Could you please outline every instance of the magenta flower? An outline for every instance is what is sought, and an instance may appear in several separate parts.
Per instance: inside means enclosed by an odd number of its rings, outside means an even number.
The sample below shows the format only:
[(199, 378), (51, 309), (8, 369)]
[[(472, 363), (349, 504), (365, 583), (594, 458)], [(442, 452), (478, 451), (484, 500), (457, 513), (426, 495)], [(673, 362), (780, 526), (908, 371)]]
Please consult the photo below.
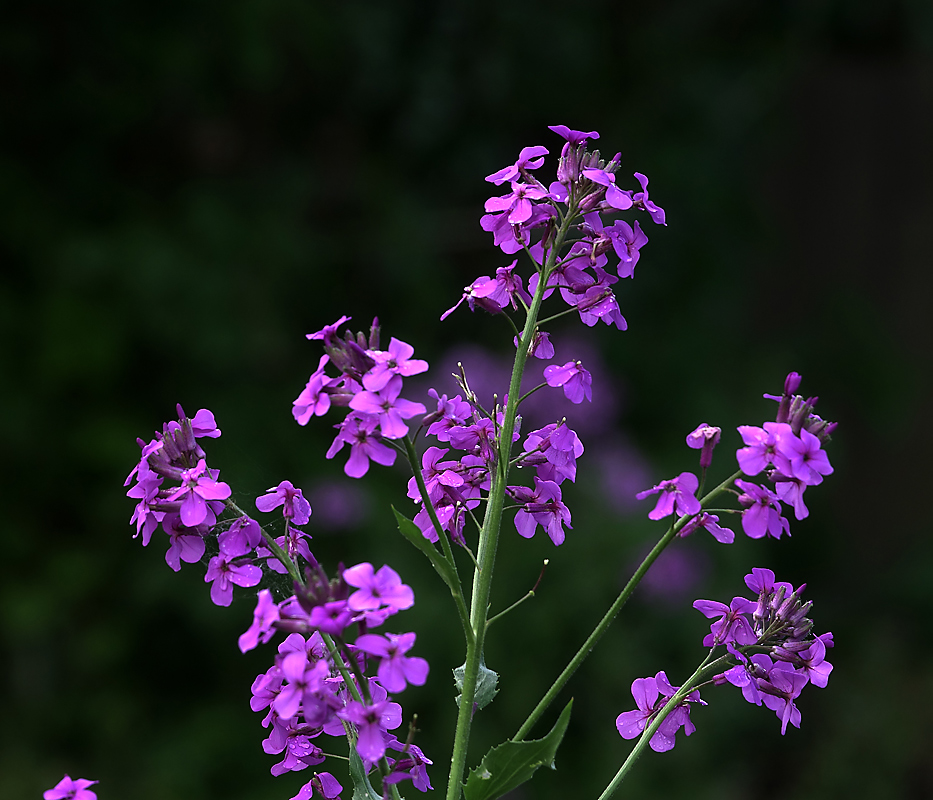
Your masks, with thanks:
[(248, 630), (239, 637), (238, 642), (239, 649), (244, 653), (255, 648), (260, 640), (265, 644), (271, 639), (275, 632), (274, 624), (279, 618), (279, 610), (272, 597), (271, 592), (267, 589), (262, 589), (258, 594), (258, 599), (254, 614), (253, 621)]
[(281, 482), (277, 487), (270, 487), (268, 493), (256, 499), (256, 506), (259, 511), (269, 512), (280, 506), (284, 505), (283, 512), (284, 518), (295, 525), (304, 525), (309, 521), (312, 510), (309, 503), (304, 497), (300, 489), (295, 488), (291, 482), (286, 480)]
[(337, 329), (343, 324), (351, 320), (351, 317), (344, 315), (334, 323), (326, 326), (319, 331), (305, 335), (308, 340), (318, 340), (323, 341), (325, 347), (330, 346), (331, 342), (336, 338)]
[(180, 514), (182, 522), (185, 526), (193, 528), (208, 520), (207, 524), (212, 525), (217, 520), (207, 504), (211, 500), (224, 500), (230, 497), (232, 492), (228, 484), (215, 480), (219, 473), (215, 470), (208, 470), (203, 457), (194, 468), (182, 471), (182, 485), (169, 496), (168, 500), (172, 502), (181, 501)]
[(325, 681), (329, 676), (329, 668), (326, 660), (320, 660), (311, 665), (304, 652), (294, 652), (284, 657), (279, 665), (287, 682), (272, 704), (272, 708), (284, 721), (296, 716), (305, 697), (313, 695), (322, 690)]
[(340, 379), (331, 379), (324, 372), (324, 368), (331, 358), (325, 353), (321, 358), (317, 369), (310, 377), (305, 387), (293, 403), (293, 416), (299, 425), (306, 425), (312, 416), (321, 416), (327, 413), (331, 406), (331, 395), (325, 390), (338, 383)]
[(599, 133), (595, 131), (585, 132), (570, 129), (564, 125), (556, 125), (554, 126), (548, 126), (550, 130), (556, 133), (567, 141), (568, 145), (575, 146), (585, 144), (588, 139), (599, 139)]
[(379, 392), (365, 391), (358, 393), (350, 402), (350, 407), (359, 412), (376, 416), (383, 437), (390, 439), (403, 438), (408, 432), (408, 426), (402, 421), (426, 412), (424, 405), (406, 400), (399, 397), (402, 387), (402, 376), (393, 375)]
[(347, 584), (359, 589), (348, 598), (348, 606), (355, 611), (371, 610), (386, 606), (398, 611), (410, 608), (414, 603), (414, 594), (410, 587), (402, 583), (399, 574), (386, 564), (376, 572), (370, 563), (364, 562), (344, 570), (342, 577)]
[(384, 466), (391, 466), (395, 461), (397, 452), (383, 443), (376, 430), (379, 425), (379, 420), (375, 415), (352, 413), (347, 416), (339, 427), (339, 432), (326, 454), (326, 458), (331, 459), (343, 448), (344, 444), (350, 444), (351, 453), (343, 471), (350, 477), (360, 478), (368, 472), (370, 459)]
[(585, 369), (580, 361), (569, 361), (562, 366), (550, 365), (544, 368), (544, 380), (550, 387), (563, 387), (565, 396), (573, 403), (578, 404), (585, 399), (592, 401), (592, 377), (589, 371)]
[(376, 363), (362, 378), (362, 383), (365, 389), (372, 392), (377, 392), (383, 389), (393, 376), (409, 377), (427, 371), (428, 363), (423, 360), (410, 358), (414, 352), (414, 348), (408, 344), (392, 337), (387, 351), (369, 350), (368, 355), (372, 357)]
[(632, 207), (633, 203), (631, 193), (622, 190), (617, 187), (615, 181), (616, 175), (602, 169), (584, 168), (582, 172), (584, 177), (593, 182), (606, 187), (605, 194), (605, 200), (608, 205), (618, 210), (626, 210)]
[(708, 618), (719, 617), (710, 627), (710, 633), (703, 639), (703, 645), (707, 647), (729, 643), (735, 643), (741, 645), (751, 645), (756, 643), (758, 638), (745, 614), (753, 614), (757, 606), (756, 602), (740, 597), (734, 597), (729, 607), (720, 602), (700, 599), (693, 603), (693, 607)]
[(542, 167), (544, 160), (543, 156), (548, 154), (548, 150), (542, 146), (532, 146), (521, 149), (518, 160), (512, 165), (504, 168), (486, 177), (485, 181), (500, 185), (507, 181), (512, 182), (521, 177), (522, 173)]
[(632, 200), (635, 205), (642, 208), (649, 213), (653, 221), (657, 224), (666, 225), (664, 210), (657, 206), (654, 202), (649, 199), (649, 195), (647, 189), (648, 179), (645, 175), (635, 172), (634, 176), (639, 182), (642, 188), (641, 192), (634, 193)]
[(289, 800), (311, 800), (315, 791), (328, 800), (333, 800), (338, 797), (343, 788), (339, 782), (328, 772), (315, 773), (313, 778), (300, 789), (297, 795), (296, 795)]
[(66, 774), (58, 784), (53, 788), (44, 792), (43, 797), (44, 800), (97, 800), (97, 794), (87, 788), (98, 783), (100, 781), (84, 779), (72, 779)]
[(794, 438), (790, 425), (785, 423), (765, 422), (763, 428), (751, 426), (739, 426), (738, 431), (747, 447), (737, 450), (736, 456), (739, 466), (746, 475), (753, 476), (758, 474), (770, 464), (774, 465), (779, 472), (788, 476), (792, 474), (789, 461), (785, 453), (784, 442), (789, 438)]
[(357, 750), (364, 762), (375, 762), (382, 758), (386, 751), (385, 730), (397, 728), (401, 721), (395, 710), (399, 705), (385, 700), (367, 706), (351, 700), (344, 709), (338, 712), (338, 717), (354, 724), (358, 731)]
[(742, 527), (746, 534), (752, 538), (761, 538), (768, 535), (779, 539), (784, 532), (790, 535), (789, 523), (781, 514), (781, 506), (780, 501), (775, 493), (764, 487), (743, 480), (737, 479), (735, 483), (743, 492), (738, 499), (739, 503), (745, 507), (742, 517)]
[(735, 534), (731, 529), (720, 527), (718, 516), (709, 513), (701, 512), (684, 526), (680, 532), (680, 537), (685, 537), (700, 528), (707, 530), (718, 542), (730, 544), (734, 542)]
[(544, 527), (553, 543), (559, 546), (565, 539), (564, 525), (572, 530), (570, 509), (561, 501), (561, 492), (558, 483), (534, 477), (535, 490), (521, 486), (508, 486), (509, 493), (523, 506), (515, 514), (515, 525), (518, 533), (525, 538), (533, 537), (539, 524)]
[(416, 633), (390, 634), (386, 636), (375, 634), (365, 634), (358, 637), (355, 643), (356, 647), (369, 654), (381, 658), (377, 672), (379, 680), (388, 692), (396, 693), (403, 691), (408, 684), (423, 685), (426, 681), (429, 669), (428, 661), (419, 657), (408, 657), (404, 655), (415, 645)]
[(180, 571), (180, 562), (197, 563), (205, 553), (205, 544), (202, 534), (207, 532), (207, 525), (199, 528), (188, 528), (182, 525), (180, 518), (177, 514), (169, 514), (162, 520), (163, 529), (170, 538), (170, 546), (165, 556), (166, 562), (174, 572)]
[(262, 542), (262, 536), (260, 528), (257, 522), (247, 517), (238, 517), (229, 528), (218, 535), (218, 543), (220, 552), (225, 556), (234, 557), (247, 555)]
[(644, 499), (653, 494), (661, 494), (655, 507), (648, 515), (650, 520), (658, 520), (677, 512), (678, 515), (690, 515), (699, 513), (701, 509), (700, 501), (694, 496), (699, 484), (698, 478), (694, 474), (687, 472), (683, 472), (676, 478), (663, 481), (651, 489), (636, 493), (636, 499)]
[(701, 468), (708, 468), (711, 464), (713, 450), (720, 440), (721, 432), (720, 427), (710, 426), (705, 423), (701, 423), (694, 431), (687, 435), (686, 440), (688, 447), (701, 450), (700, 463)]
[[(677, 691), (677, 687), (672, 687), (662, 670), (654, 677), (636, 679), (632, 685), (631, 690), (637, 706), (636, 710), (624, 712), (617, 717), (616, 726), (619, 733), (624, 739), (632, 739), (640, 736), (649, 725), (654, 717)], [(686, 736), (691, 735), (696, 730), (689, 717), (689, 702), (701, 702), (698, 691), (694, 691), (684, 699), (683, 704), (671, 711), (651, 738), (649, 745), (655, 752), (667, 752), (675, 746), (675, 735), (681, 726)]]
[(251, 564), (235, 564), (231, 557), (220, 554), (210, 559), (204, 581), (212, 583), (210, 594), (212, 602), (219, 606), (227, 607), (232, 603), (233, 586), (250, 587), (257, 585), (262, 580), (262, 570), (258, 567)]
[(801, 429), (799, 437), (789, 436), (783, 441), (784, 451), (789, 460), (792, 475), (807, 485), (816, 485), (822, 482), (824, 475), (832, 474), (833, 470), (828, 459), (826, 452), (822, 450), (819, 438), (805, 429)]

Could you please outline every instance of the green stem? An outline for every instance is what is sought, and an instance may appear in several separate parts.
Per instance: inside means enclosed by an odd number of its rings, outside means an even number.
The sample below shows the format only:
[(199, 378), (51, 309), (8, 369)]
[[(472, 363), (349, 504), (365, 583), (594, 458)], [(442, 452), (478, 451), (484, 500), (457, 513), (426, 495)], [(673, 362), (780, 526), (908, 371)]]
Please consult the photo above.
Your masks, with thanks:
[(462, 784), (473, 713), (473, 708), (487, 625), (490, 592), (502, 519), (511, 448), (522, 378), (530, 344), (532, 340), (550, 272), (553, 268), (555, 255), (560, 249), (572, 216), (568, 214), (566, 222), (558, 231), (546, 264), (540, 274), (540, 279), (519, 340), (512, 371), (507, 404), (497, 438), (498, 445), (477, 556), (478, 564), (474, 571), (470, 618), (474, 639), (472, 644), (468, 643), (447, 791), (447, 800), (459, 800), (462, 792)]
[[(542, 698), (526, 720), (513, 737), (511, 741), (520, 741), (525, 737), (577, 669), (587, 657), (614, 620), (652, 564), (693, 516), (683, 516), (674, 523), (641, 563), (631, 578), (590, 635)], [(703, 507), (728, 488), (734, 480), (743, 474), (740, 470), (707, 494), (700, 502)]]
[(403, 440), (408, 459), (422, 499), (423, 505), (427, 512), (441, 544), (445, 558), (452, 568), (457, 580), (458, 591), (451, 588), (451, 593), (458, 611), (466, 640), (468, 645), (474, 637), (462, 590), (456, 562), (446, 533), (440, 523), (426, 487), (413, 443), (407, 435)]

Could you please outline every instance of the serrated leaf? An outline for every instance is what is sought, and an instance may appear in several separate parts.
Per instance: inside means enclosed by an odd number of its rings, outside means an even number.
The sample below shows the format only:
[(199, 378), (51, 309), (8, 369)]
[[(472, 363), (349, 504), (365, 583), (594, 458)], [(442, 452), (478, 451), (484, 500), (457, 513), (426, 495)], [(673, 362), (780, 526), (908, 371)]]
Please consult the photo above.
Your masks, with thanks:
[(370, 782), (362, 761), (354, 746), (350, 747), (349, 766), (350, 776), (354, 786), (352, 800), (382, 800), (382, 796), (374, 790)]
[(447, 559), (443, 557), (429, 540), (425, 538), (422, 532), (414, 522), (398, 512), (393, 505), (392, 510), (397, 522), (399, 530), (402, 534), (407, 539), (427, 556), (438, 573), (451, 590), (455, 593), (459, 591), (459, 581), (457, 576)]
[[(478, 711), (490, 704), (498, 692), (498, 674), (487, 668), (482, 657), (480, 662), (476, 689), (474, 699)], [(458, 692), (455, 701), (459, 707), (463, 686), (466, 663), (453, 670), (455, 685)]]
[(572, 699), (564, 709), (551, 731), (543, 739), (518, 742), (508, 741), (491, 749), (486, 755), (478, 767), (471, 771), (464, 788), (464, 800), (495, 800), (530, 779), (535, 771), (542, 766), (554, 768), (554, 759), (569, 722), (572, 704)]

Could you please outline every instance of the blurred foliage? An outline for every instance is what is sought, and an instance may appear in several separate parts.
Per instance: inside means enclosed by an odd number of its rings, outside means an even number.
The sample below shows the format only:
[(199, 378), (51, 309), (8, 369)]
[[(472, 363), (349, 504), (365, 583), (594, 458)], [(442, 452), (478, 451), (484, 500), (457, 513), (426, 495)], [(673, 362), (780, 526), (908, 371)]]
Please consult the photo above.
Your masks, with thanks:
[(831, 452), (837, 474), (807, 497), (813, 514), (783, 542), (685, 540), (666, 567), (677, 589), (642, 589), (573, 682), (574, 714), (554, 772), (539, 775), (515, 797), (595, 797), (631, 747), (614, 732), (614, 717), (631, 706), (630, 681), (664, 668), (675, 682), (693, 670), (707, 623), (688, 607), (696, 596), (729, 600), (750, 566), (771, 565), (783, 579), (809, 582), (816, 624), (837, 634), (831, 687), (802, 696), (803, 728), (780, 737), (777, 719), (722, 688), (694, 713), (698, 731), (669, 754), (645, 756), (627, 785), (631, 795), (685, 798), (929, 797), (933, 786), (923, 702), (933, 688), (929, 637), (933, 556), (923, 496), (929, 483), (930, 272), (927, 239), (933, 217), (933, 7), (917, 0), (598, 2), (305, 2), (278, 0), (133, 5), (99, 0), (82, 4), (33, 3), (7, 8), (0, 34), (0, 183), (3, 452), (7, 453), (0, 618), (3, 654), (0, 797), (35, 798), (65, 773), (101, 779), (100, 798), (285, 798), (304, 782), (300, 774), (271, 779), (259, 719), (248, 710), (249, 684), (271, 659), (271, 648), (240, 656), (235, 639), (250, 621), (253, 599), (243, 591), (230, 609), (212, 607), (197, 564), (175, 575), (162, 564), (159, 542), (143, 552), (126, 524), (133, 507), (120, 488), (144, 438), (173, 414), (175, 403), (213, 409), (225, 434), (208, 451), (243, 504), (286, 477), (307, 488), (318, 511), (309, 528), (322, 563), (391, 562), (423, 601), (398, 620), (433, 666), (429, 684), (402, 695), (441, 786), (454, 714), (451, 669), (463, 660), (457, 625), (430, 566), (395, 533), (388, 505), (406, 509), (404, 469), (375, 469), (358, 485), (324, 457), (333, 419), (295, 426), (288, 410), (320, 354), (303, 336), (347, 312), (363, 328), (373, 316), (433, 364), (432, 384), (447, 391), (442, 364), (511, 350), (505, 324), (461, 309), (441, 326), (436, 319), (474, 278), (506, 263), (476, 223), (491, 187), (482, 180), (530, 143), (559, 148), (547, 124), (599, 130), (606, 150), (622, 149), (624, 170), (646, 172), (670, 227), (651, 227), (636, 280), (619, 293), (629, 332), (561, 327), (554, 340), (586, 342), (603, 373), (601, 414), (576, 409), (590, 430), (572, 503), (574, 529), (558, 551), (546, 540), (504, 535), (493, 607), (503, 608), (533, 585), (544, 557), (552, 560), (538, 596), (492, 629), (486, 661), (501, 674), (501, 695), (477, 718), (473, 764), (488, 746), (512, 734), (660, 531), (630, 499), (636, 491), (693, 465), (682, 438), (702, 420), (726, 428), (719, 465), (725, 475), (736, 424), (757, 424), (773, 410), (760, 393), (778, 391), (788, 370), (799, 370), (824, 415), (842, 422)]

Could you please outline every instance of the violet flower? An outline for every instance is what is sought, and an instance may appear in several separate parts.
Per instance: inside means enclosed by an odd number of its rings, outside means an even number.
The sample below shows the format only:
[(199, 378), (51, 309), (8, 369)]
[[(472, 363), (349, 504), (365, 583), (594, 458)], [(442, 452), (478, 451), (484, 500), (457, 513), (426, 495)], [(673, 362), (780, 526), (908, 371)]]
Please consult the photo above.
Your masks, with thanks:
[(654, 494), (660, 495), (655, 507), (648, 515), (649, 519), (659, 520), (676, 512), (680, 515), (692, 515), (701, 512), (700, 502), (694, 495), (699, 485), (698, 478), (693, 474), (685, 471), (675, 478), (663, 481), (651, 489), (637, 493), (635, 498), (640, 500)]

